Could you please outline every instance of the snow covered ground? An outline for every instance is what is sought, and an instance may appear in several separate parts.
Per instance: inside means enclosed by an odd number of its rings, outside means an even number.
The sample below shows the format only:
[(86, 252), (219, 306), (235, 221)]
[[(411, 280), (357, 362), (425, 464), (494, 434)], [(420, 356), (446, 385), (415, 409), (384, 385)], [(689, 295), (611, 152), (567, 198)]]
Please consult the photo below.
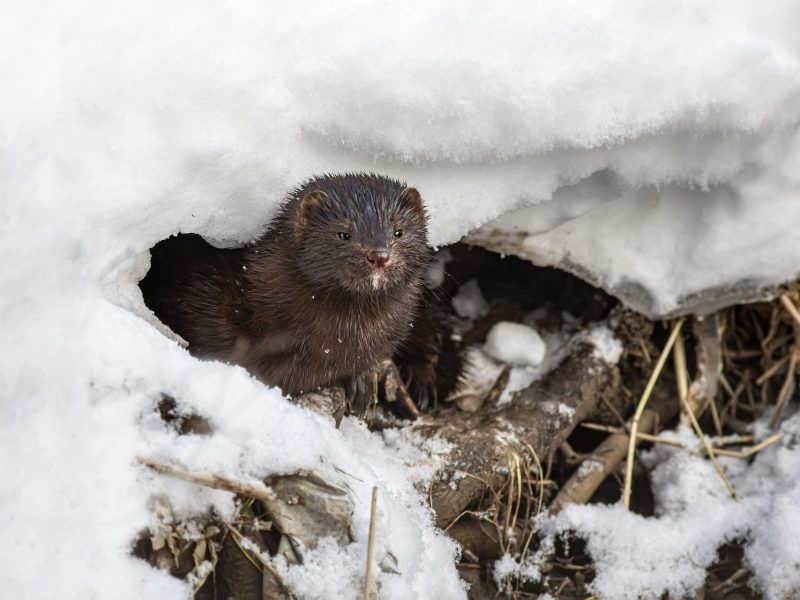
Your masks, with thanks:
[[(369, 488), (380, 485), (379, 545), (391, 545), (402, 574), (381, 576), (386, 599), (464, 598), (454, 567), (455, 546), (436, 530), (413, 482), (431, 478), (435, 464), (421, 468), (429, 451), (371, 434), (351, 421), (341, 429), (288, 403), (235, 368), (196, 360), (153, 328), (135, 283), (147, 270), (147, 248), (172, 233), (194, 231), (226, 244), (248, 240), (259, 232), (289, 188), (316, 172), (373, 170), (405, 178), (420, 189), (430, 208), (432, 241), (443, 245), (471, 232), (491, 245), (487, 232), (514, 233), (509, 249), (543, 263), (566, 265), (650, 312), (669, 312), (721, 289), (725, 299), (753, 294), (758, 286), (787, 279), (800, 271), (800, 246), (793, 235), (800, 225), (800, 36), (800, 5), (794, 2), (618, 1), (481, 3), (267, 2), (7, 2), (0, 20), (0, 256), (0, 521), (4, 595), (15, 598), (187, 598), (189, 587), (129, 556), (131, 540), (149, 523), (148, 497), (165, 492), (182, 514), (232, 510), (230, 497), (155, 477), (133, 463), (139, 454), (249, 481), (306, 467), (339, 481), (341, 470), (353, 475), (356, 543), (346, 555), (324, 552), (292, 576), (307, 598), (354, 598), (363, 568)], [(162, 392), (211, 419), (216, 431), (209, 439), (177, 438), (148, 417)], [(798, 524), (779, 494), (770, 527)], [(597, 562), (609, 582), (620, 574), (612, 559)], [(755, 536), (751, 553), (775, 549), (764, 536)], [(488, 223), (515, 208), (521, 211), (493, 226)]]
[(795, 512), (800, 500), (800, 485), (797, 480), (800, 458), (796, 443), (800, 432), (800, 415), (796, 414), (783, 424), (784, 439), (774, 447), (757, 456), (752, 465), (735, 458), (723, 459), (722, 463), (733, 487), (742, 499), (732, 500), (710, 462), (702, 457), (698, 441), (689, 427), (684, 425), (676, 434), (666, 436), (695, 450), (693, 454), (667, 446), (660, 446), (644, 455), (651, 468), (657, 517), (647, 518), (629, 512), (620, 504), (612, 506), (570, 506), (543, 528), (551, 534), (572, 530), (579, 531), (586, 541), (599, 574), (592, 587), (600, 598), (628, 599), (657, 598), (664, 592), (676, 598), (690, 597), (704, 584), (707, 569), (717, 558), (717, 549), (727, 543), (745, 540), (745, 561), (753, 571), (751, 585), (770, 599), (800, 598), (800, 520)]

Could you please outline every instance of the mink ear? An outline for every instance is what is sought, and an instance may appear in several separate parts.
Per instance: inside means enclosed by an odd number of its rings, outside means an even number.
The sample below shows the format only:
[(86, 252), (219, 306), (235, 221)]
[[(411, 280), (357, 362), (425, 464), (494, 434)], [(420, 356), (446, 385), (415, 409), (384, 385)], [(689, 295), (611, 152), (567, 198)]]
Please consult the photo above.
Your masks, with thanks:
[(425, 208), (418, 190), (412, 187), (406, 187), (400, 194), (399, 199), (399, 203), (401, 207), (415, 212), (419, 215), (420, 219), (424, 222), (426, 221), (426, 215)]
[(327, 199), (325, 192), (318, 190), (312, 190), (301, 197), (293, 216), (292, 221), (294, 226), (295, 234), (301, 233), (306, 227), (308, 222)]

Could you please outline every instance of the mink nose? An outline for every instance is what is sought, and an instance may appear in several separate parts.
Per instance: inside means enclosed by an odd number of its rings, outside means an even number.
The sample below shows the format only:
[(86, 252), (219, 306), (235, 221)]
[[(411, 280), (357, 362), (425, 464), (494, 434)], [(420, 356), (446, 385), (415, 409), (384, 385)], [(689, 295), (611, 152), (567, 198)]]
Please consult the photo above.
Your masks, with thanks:
[(389, 252), (385, 249), (373, 249), (368, 251), (366, 257), (371, 266), (375, 268), (385, 268), (389, 263)]

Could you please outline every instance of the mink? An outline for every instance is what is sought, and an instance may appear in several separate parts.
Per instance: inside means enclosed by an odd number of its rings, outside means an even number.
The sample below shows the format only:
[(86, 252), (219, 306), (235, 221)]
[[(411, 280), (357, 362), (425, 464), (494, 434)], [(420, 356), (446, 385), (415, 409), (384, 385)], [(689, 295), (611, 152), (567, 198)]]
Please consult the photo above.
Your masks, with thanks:
[(425, 410), (447, 400), (451, 392), (455, 390), (462, 374), (464, 363), (462, 354), (463, 349), (458, 338), (454, 338), (453, 317), (450, 307), (450, 296), (442, 290), (426, 289), (423, 295), (423, 307), (413, 324), (413, 329), (396, 350), (393, 358), (400, 372), (407, 390), (419, 408)]
[(336, 383), (347, 383), (392, 355), (407, 337), (421, 309), (424, 277), (432, 256), (427, 244), (427, 214), (418, 190), (396, 180), (374, 174), (344, 174), (315, 177), (292, 192), (262, 237), (242, 248), (219, 250), (195, 234), (181, 234), (160, 242), (151, 250), (151, 268), (140, 284), (145, 302), (160, 320), (188, 342), (188, 349), (195, 355), (242, 365), (259, 379), (292, 395)]

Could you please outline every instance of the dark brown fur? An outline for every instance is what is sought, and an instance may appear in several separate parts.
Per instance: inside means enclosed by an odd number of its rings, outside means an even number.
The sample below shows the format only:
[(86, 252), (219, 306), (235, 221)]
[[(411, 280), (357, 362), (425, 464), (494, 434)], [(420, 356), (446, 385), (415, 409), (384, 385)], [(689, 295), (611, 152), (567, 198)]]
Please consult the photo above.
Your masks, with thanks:
[[(426, 214), (418, 192), (394, 180), (371, 174), (326, 175), (311, 180), (292, 193), (267, 232), (258, 241), (244, 248), (229, 250), (216, 249), (196, 235), (181, 235), (161, 242), (152, 249), (152, 268), (140, 284), (146, 303), (163, 322), (189, 342), (189, 350), (196, 355), (240, 364), (264, 382), (281, 387), (287, 394), (306, 391), (357, 376), (392, 354), (408, 333), (419, 307), (424, 274), (430, 259), (426, 241)], [(369, 262), (377, 249), (387, 252), (389, 262), (382, 270)], [(339, 232), (348, 234), (350, 239), (340, 239)]]

